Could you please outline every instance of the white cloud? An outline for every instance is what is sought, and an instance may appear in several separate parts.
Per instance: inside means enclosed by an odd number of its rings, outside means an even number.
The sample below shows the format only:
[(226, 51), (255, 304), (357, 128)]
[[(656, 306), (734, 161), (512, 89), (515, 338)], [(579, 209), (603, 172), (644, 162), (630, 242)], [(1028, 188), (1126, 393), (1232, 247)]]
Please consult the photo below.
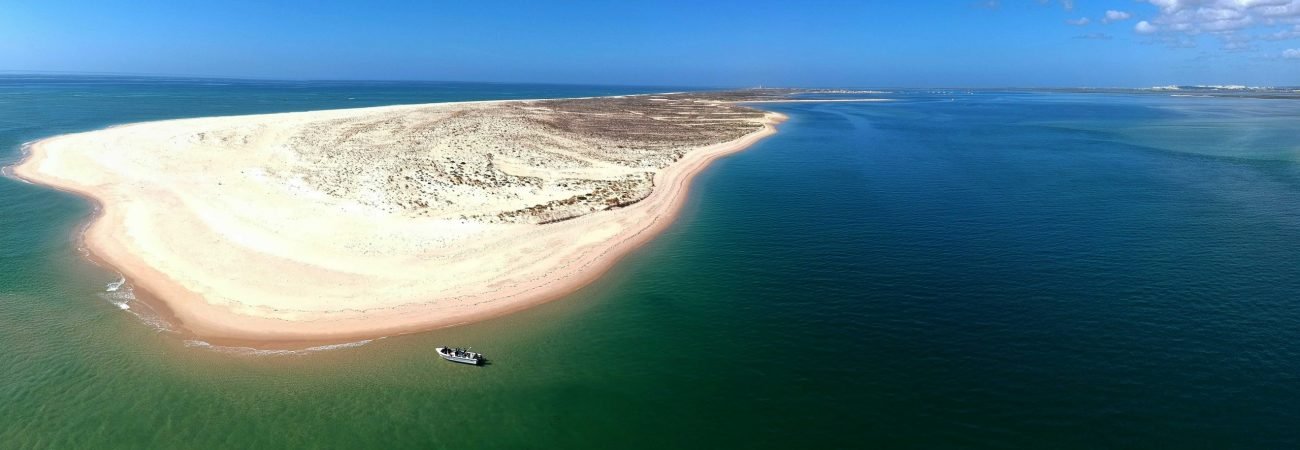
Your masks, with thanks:
[(1287, 49), (1282, 52), (1282, 57), (1286, 59), (1300, 59), (1300, 48), (1294, 48), (1292, 49)]
[(1102, 19), (1102, 23), (1106, 24), (1114, 22), (1122, 21), (1131, 18), (1131, 14), (1127, 12), (1115, 10), (1108, 10)]
[[(1068, 11), (1073, 9), (1075, 5), (1075, 0), (1059, 0), (1063, 8)], [(1038, 3), (1045, 5), (1050, 3), (1052, 0), (1038, 0)]]
[(1262, 39), (1274, 41), (1287, 40), (1300, 38), (1300, 25), (1297, 25), (1291, 29), (1282, 30), (1262, 36)]
[(1230, 34), (1262, 27), (1268, 29), (1300, 22), (1300, 0), (1144, 0), (1160, 9), (1158, 15), (1150, 20), (1151, 24), (1158, 26), (1164, 32), (1195, 34), (1209, 33), (1216, 34)]
[(1246, 40), (1235, 39), (1226, 41), (1222, 44), (1222, 49), (1231, 52), (1239, 52), (1251, 50), (1255, 48)]
[[(1153, 6), (1138, 11), (1108, 10), (1099, 17), (1070, 19), (1065, 21), (1068, 25), (1083, 26), (1093, 23), (1109, 24), (1133, 20), (1137, 21), (1133, 28), (1135, 33), (1149, 36), (1145, 42), (1162, 44), (1172, 47), (1193, 47), (1208, 37), (1218, 41), (1221, 49), (1229, 51), (1257, 51), (1266, 49), (1258, 44), (1262, 41), (1300, 41), (1300, 0), (1136, 0)], [(1073, 8), (1074, 0), (1058, 0), (1067, 10)], [(1044, 4), (1053, 3), (1057, 0), (1037, 0)]]
[(1074, 37), (1075, 39), (1094, 40), (1109, 40), (1113, 38), (1112, 36), (1104, 33), (1088, 33), (1086, 34), (1078, 35)]

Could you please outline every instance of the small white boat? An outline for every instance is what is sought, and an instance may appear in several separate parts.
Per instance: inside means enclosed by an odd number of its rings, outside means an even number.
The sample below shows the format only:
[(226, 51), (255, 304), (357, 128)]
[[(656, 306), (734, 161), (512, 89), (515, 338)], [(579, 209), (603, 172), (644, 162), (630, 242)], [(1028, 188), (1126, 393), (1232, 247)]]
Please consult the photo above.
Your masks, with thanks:
[(460, 363), (474, 365), (479, 365), (484, 358), (480, 353), (473, 352), (466, 349), (455, 348), (437, 347), (436, 350), (441, 357), (446, 360)]

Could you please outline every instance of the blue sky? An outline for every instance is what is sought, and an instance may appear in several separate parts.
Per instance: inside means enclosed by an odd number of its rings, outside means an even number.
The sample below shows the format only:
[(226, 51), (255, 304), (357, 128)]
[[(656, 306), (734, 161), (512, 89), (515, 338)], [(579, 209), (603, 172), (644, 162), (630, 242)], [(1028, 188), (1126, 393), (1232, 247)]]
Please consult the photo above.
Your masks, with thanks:
[(967, 86), (1145, 86), (1175, 84), (1300, 85), (1300, 0), (1087, 0), (817, 1), (664, 1), (660, 2), (514, 1), (169, 1), (99, 2), (0, 0), (0, 71), (99, 72), (293, 79), (448, 80), (711, 86)]

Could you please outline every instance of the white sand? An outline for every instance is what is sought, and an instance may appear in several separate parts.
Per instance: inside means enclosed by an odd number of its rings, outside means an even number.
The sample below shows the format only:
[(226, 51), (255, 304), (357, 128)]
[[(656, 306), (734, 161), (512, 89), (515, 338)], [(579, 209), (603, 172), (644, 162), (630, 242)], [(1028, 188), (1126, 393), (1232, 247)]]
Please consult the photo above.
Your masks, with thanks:
[[(620, 258), (667, 226), (678, 210), (693, 176), (715, 158), (741, 149), (774, 132), (779, 114), (741, 116), (747, 127), (727, 141), (675, 149), (669, 145), (614, 150), (620, 139), (548, 129), (551, 118), (579, 114), (550, 111), (544, 103), (472, 102), (174, 120), (135, 124), (51, 138), (32, 145), (30, 157), (13, 171), (27, 180), (79, 193), (101, 202), (103, 210), (86, 232), (86, 243), (95, 256), (121, 271), (137, 287), (164, 303), (184, 329), (202, 338), (259, 341), (341, 340), (424, 330), (482, 319), (562, 296), (593, 280)], [(631, 202), (630, 206), (605, 210), (609, 204)], [(723, 115), (731, 105), (715, 105)]]

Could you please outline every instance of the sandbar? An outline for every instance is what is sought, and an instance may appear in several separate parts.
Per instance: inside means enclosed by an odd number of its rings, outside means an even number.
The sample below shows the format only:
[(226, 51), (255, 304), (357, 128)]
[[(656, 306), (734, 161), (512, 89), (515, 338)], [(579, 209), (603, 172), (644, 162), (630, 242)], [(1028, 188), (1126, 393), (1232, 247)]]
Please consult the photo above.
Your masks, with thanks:
[(101, 206), (83, 235), (93, 257), (117, 269), (134, 286), (164, 304), (176, 326), (201, 339), (265, 343), (344, 340), (409, 333), (477, 321), (564, 296), (585, 285), (670, 224), (685, 200), (692, 177), (717, 158), (740, 150), (773, 133), (783, 116), (736, 104), (746, 97), (670, 94), (574, 99), (445, 103), (155, 121), (59, 136), (35, 142), (13, 173), (24, 180), (84, 195)]

